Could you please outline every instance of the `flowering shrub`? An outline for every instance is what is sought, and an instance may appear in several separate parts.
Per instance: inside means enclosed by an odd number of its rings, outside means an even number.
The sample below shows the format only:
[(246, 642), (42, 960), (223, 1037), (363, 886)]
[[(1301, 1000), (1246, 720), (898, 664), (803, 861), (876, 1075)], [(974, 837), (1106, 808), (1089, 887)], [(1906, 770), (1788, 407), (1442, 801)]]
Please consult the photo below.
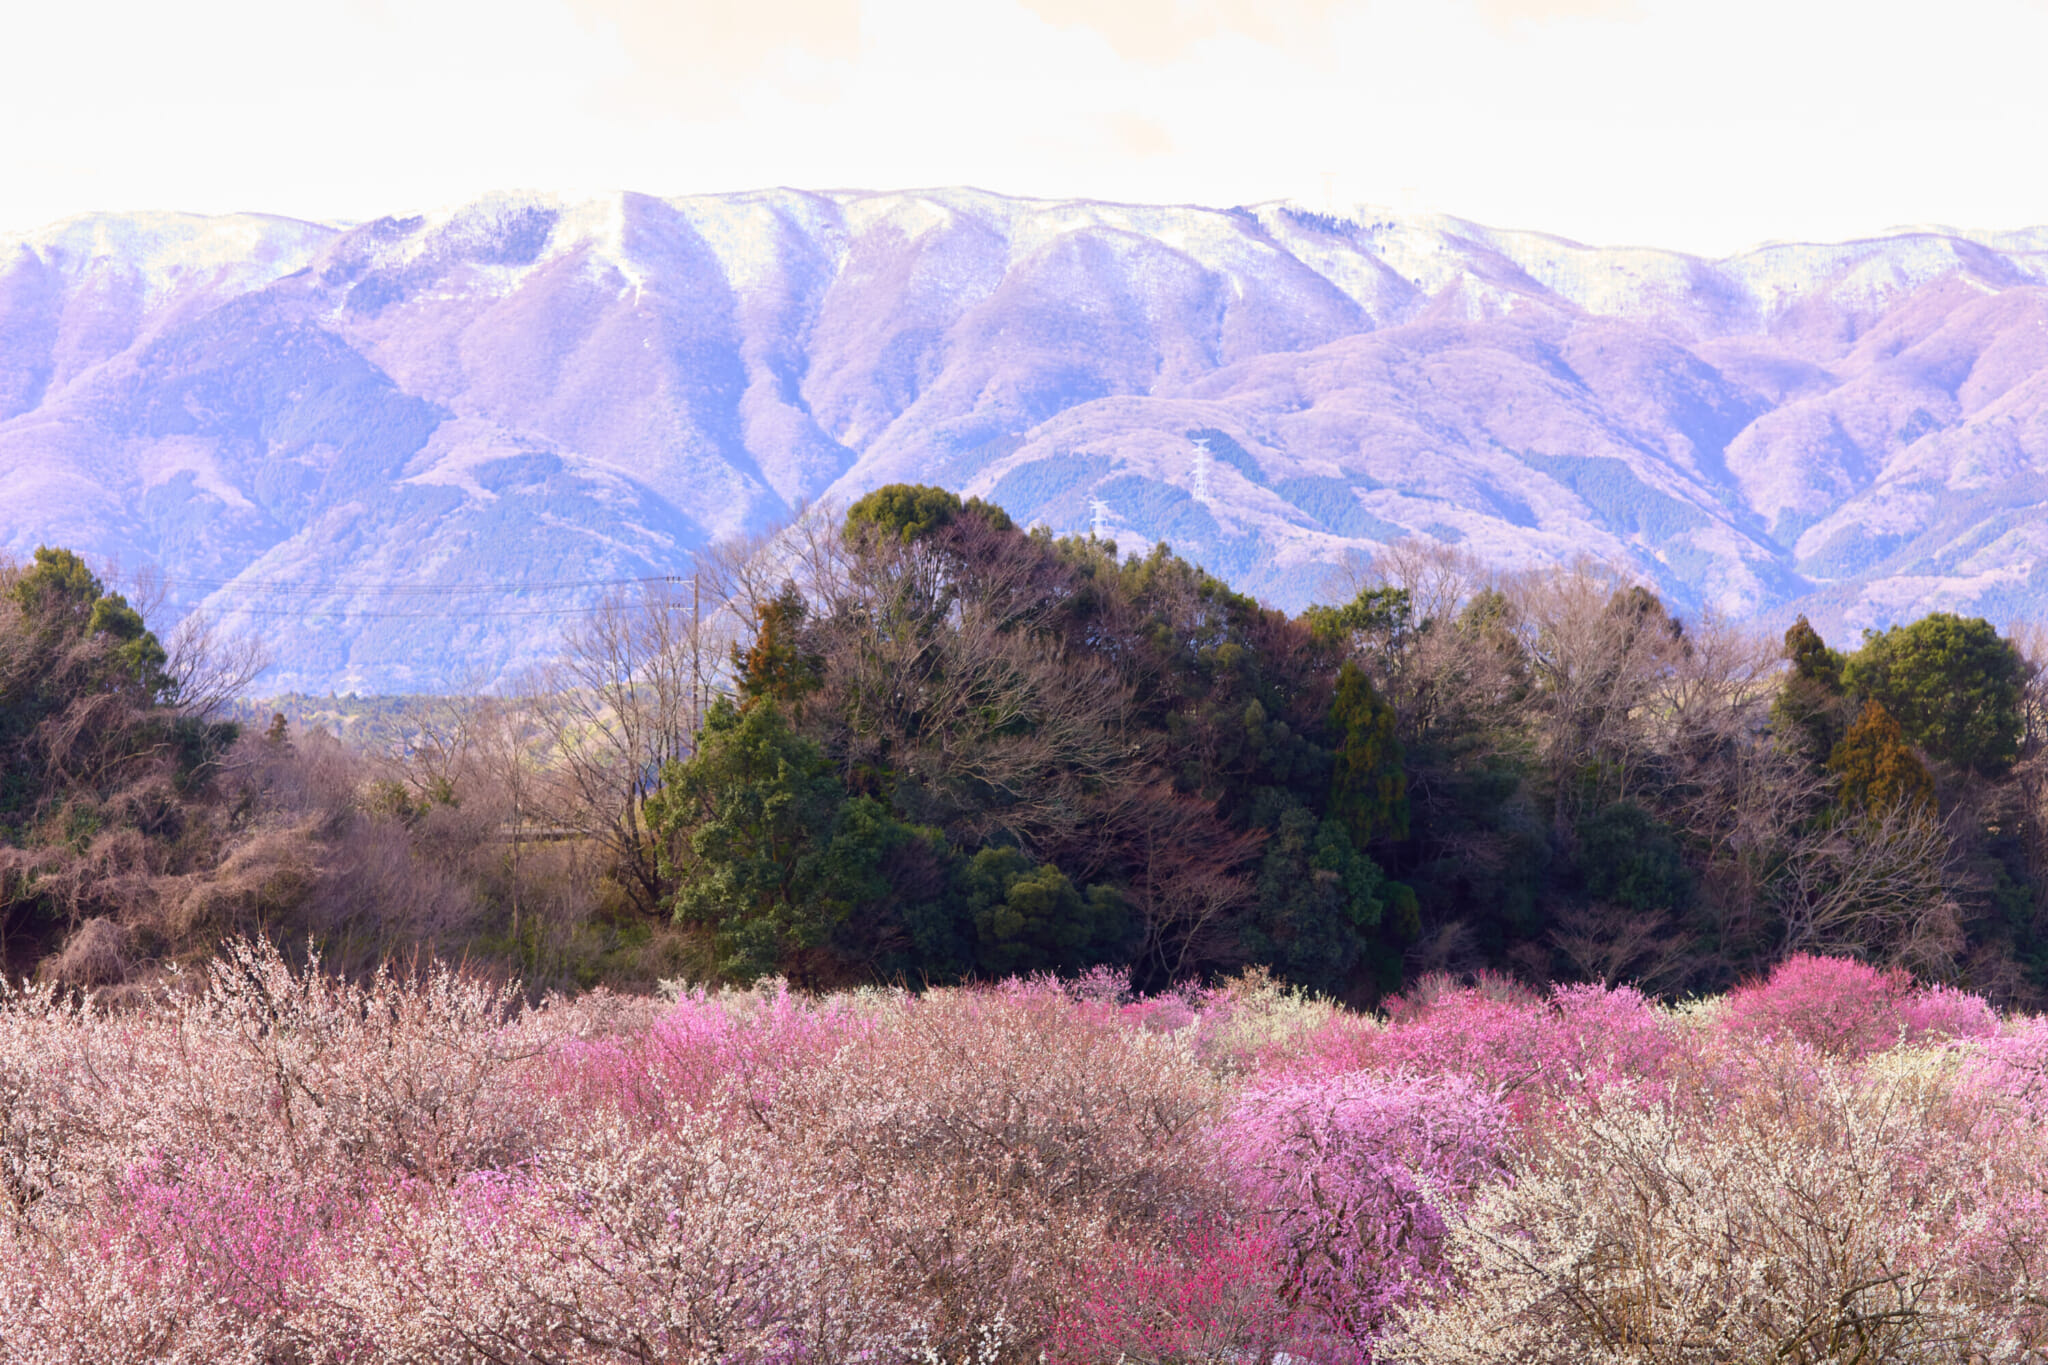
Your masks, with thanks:
[(842, 1001), (815, 1007), (790, 992), (778, 979), (750, 992), (694, 990), (680, 995), (667, 1010), (637, 1028), (598, 1037), (571, 1037), (558, 1049), (547, 1084), (557, 1095), (582, 1103), (616, 1107), (639, 1120), (660, 1126), (720, 1100), (761, 1106), (771, 1102), (784, 1077), (824, 1060), (853, 1036), (870, 1027), (872, 1022)]
[(207, 1300), (231, 1306), (243, 1318), (258, 1318), (287, 1313), (304, 1303), (321, 1276), (323, 1228), (344, 1215), (291, 1184), (243, 1176), (223, 1165), (201, 1163), (180, 1171), (159, 1162), (133, 1172), (112, 1204), (100, 1237), (103, 1251), (111, 1242), (126, 1241), (146, 1263), (149, 1277)]
[(595, 1124), (521, 1174), (479, 1173), (446, 1188), (416, 1185), (393, 1190), (336, 1258), (320, 1300), (298, 1318), (320, 1339), (345, 1343), (355, 1359), (421, 1361), (451, 1358), (497, 1360), (843, 1360), (884, 1351), (905, 1341), (917, 1324), (901, 1316), (842, 1230), (816, 1181), (759, 1135), (706, 1120), (654, 1132), (618, 1122)]
[(1524, 1159), (1512, 1180), (1489, 1187), (1452, 1225), (1446, 1248), (1457, 1288), (1406, 1313), (1380, 1358), (1434, 1365), (1494, 1362), (1789, 1360), (1872, 1361), (2036, 1360), (2043, 1340), (2026, 1296), (2038, 1285), (2038, 1263), (2017, 1267), (1969, 1250), (2018, 1208), (1997, 1198), (2003, 1183), (1958, 1136), (1963, 1119), (1939, 1073), (1921, 1067), (1874, 1075), (1795, 1069), (1756, 1091), (1692, 1110), (1610, 1102)]
[(888, 1022), (839, 1052), (828, 1065), (794, 1078), (760, 1122), (813, 1172), (849, 1234), (890, 1262), (887, 1292), (915, 1310), (930, 1344), (950, 1359), (970, 1353), (979, 1330), (1000, 1318), (1027, 1343), (1049, 1328), (1080, 1272), (1117, 1241), (1157, 1241), (1171, 1228), (1224, 1211), (1227, 1191), (1208, 1158), (1205, 1136), (1223, 1097), (1213, 1077), (1171, 1036), (1131, 1025), (1114, 1014), (1079, 1010), (1057, 990), (1027, 985), (996, 991), (937, 993), (903, 1004)]
[(1482, 982), (1473, 988), (1435, 990), (1423, 997), (1395, 1001), (1392, 1022), (1381, 1028), (1361, 1028), (1349, 1020), (1337, 1019), (1288, 1059), (1274, 1059), (1275, 1066), (1307, 1075), (1339, 1073), (1356, 1068), (1464, 1076), (1509, 1097), (1519, 1112), (1533, 1112), (1557, 1097), (1591, 1095), (1614, 1083), (1660, 1084), (1678, 1044), (1668, 1023), (1641, 994), (1627, 987), (1560, 986), (1547, 998)]
[(1507, 1111), (1495, 1095), (1458, 1074), (1426, 1077), (1355, 1072), (1335, 1077), (1254, 1085), (1243, 1096), (1219, 1132), (1219, 1143), (1255, 1214), (1274, 1230), (1282, 1282), (1290, 1299), (1313, 1313), (1334, 1341), (1354, 1350), (1371, 1341), (1390, 1311), (1439, 1278), (1445, 1205), (1458, 1203), (1497, 1174), (1508, 1127)]
[(1255, 1224), (1237, 1230), (1200, 1227), (1180, 1245), (1161, 1248), (1111, 1245), (1083, 1272), (1073, 1301), (1055, 1325), (1047, 1355), (1052, 1365), (1090, 1365), (1121, 1360), (1140, 1365), (1245, 1357), (1266, 1361), (1282, 1351), (1299, 1356), (1312, 1348), (1316, 1328), (1301, 1311), (1291, 1307), (1280, 1267), (1283, 1257), (1272, 1235)]
[(744, 1365), (1270, 1362), (1833, 1359), (1855, 1338), (1869, 1359), (2038, 1360), (2048, 1332), (2048, 1023), (1998, 1017), (1979, 998), (1847, 963), (1803, 958), (1715, 1005), (1672, 1013), (1625, 989), (1430, 982), (1376, 1020), (1251, 977), (1144, 998), (1113, 974), (948, 991), (804, 997), (780, 985), (651, 1001), (597, 994), (530, 1007), (511, 991), (444, 970), (346, 983), (240, 943), (191, 980), (115, 1012), (45, 986), (0, 994), (0, 1358), (12, 1362), (727, 1362)]
[(1883, 970), (1853, 960), (1800, 954), (1781, 962), (1764, 982), (1742, 986), (1726, 996), (1721, 1024), (1735, 1039), (1787, 1039), (1832, 1056), (1863, 1057), (1900, 1043), (1934, 1037), (1985, 1037), (1998, 1031), (1997, 1016), (1982, 999), (1947, 987), (1917, 988), (1909, 975), (1899, 969)]
[(2002, 1027), (1997, 1013), (1983, 998), (1942, 983), (1911, 991), (1901, 1003), (1900, 1011), (1904, 1037), (1908, 1042), (1935, 1039), (1985, 1039), (1997, 1035)]

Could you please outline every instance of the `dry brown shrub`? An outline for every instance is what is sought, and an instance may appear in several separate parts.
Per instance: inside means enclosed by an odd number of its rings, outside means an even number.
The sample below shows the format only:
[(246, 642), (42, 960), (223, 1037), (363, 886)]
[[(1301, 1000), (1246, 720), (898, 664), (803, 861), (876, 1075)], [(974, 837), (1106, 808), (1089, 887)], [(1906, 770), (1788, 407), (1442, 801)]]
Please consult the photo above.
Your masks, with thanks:
[(169, 939), (183, 944), (211, 943), (238, 932), (260, 932), (284, 918), (305, 900), (317, 881), (310, 827), (304, 826), (264, 828), (234, 848), (209, 875), (180, 879), (158, 928)]
[(126, 979), (133, 957), (133, 937), (127, 928), (106, 917), (95, 917), (85, 921), (66, 941), (62, 950), (42, 964), (41, 974), (64, 985), (85, 988), (95, 988), (117, 985)]
[(479, 910), (474, 892), (455, 865), (425, 856), (415, 845), (412, 832), (401, 821), (380, 817), (356, 817), (325, 843), (321, 850), (321, 875), (302, 908), (301, 928), (325, 944), (335, 964), (347, 970), (360, 969), (414, 944), (427, 946), (454, 941), (474, 922)]
[(1201, 1136), (1223, 1093), (1217, 1080), (1176, 1039), (1091, 1020), (1056, 992), (1021, 988), (1008, 997), (942, 992), (905, 1006), (887, 1025), (849, 1044), (825, 1066), (796, 1078), (761, 1118), (839, 1202), (835, 1224), (873, 1251), (884, 1297), (919, 1310), (931, 1344), (945, 1359), (970, 1358), (990, 1324), (1004, 1323), (1018, 1358), (1032, 1357), (1054, 1318), (1061, 1288), (1120, 1239), (1155, 1245), (1172, 1229), (1223, 1211), (1226, 1195)]

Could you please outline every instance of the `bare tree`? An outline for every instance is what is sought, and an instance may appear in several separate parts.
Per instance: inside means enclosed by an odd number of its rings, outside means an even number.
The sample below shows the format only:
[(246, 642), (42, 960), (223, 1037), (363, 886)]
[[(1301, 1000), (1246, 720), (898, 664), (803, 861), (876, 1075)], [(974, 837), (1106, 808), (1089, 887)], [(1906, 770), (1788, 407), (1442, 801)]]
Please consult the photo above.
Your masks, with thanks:
[(176, 705), (184, 714), (202, 717), (214, 715), (227, 703), (246, 696), (252, 683), (272, 665), (268, 647), (256, 634), (225, 634), (205, 615), (195, 612), (182, 619), (164, 642), (168, 658), (165, 669), (176, 685)]
[(663, 765), (690, 757), (708, 702), (728, 685), (732, 644), (740, 635), (740, 611), (747, 609), (760, 585), (747, 555), (708, 556), (696, 570), (635, 597), (620, 595), (607, 599), (571, 633), (560, 661), (530, 677), (522, 689), (526, 705), (547, 738), (547, 765), (533, 783), (531, 813), (603, 846), (615, 869), (621, 888), (640, 911), (655, 914), (665, 893), (652, 834), (643, 819), (643, 803), (660, 782)]
[(1655, 775), (1648, 770), (1658, 755), (1658, 695), (1686, 655), (1687, 643), (1653, 596), (1610, 567), (1585, 560), (1568, 570), (1520, 579), (1512, 591), (1531, 677), (1536, 751), (1546, 770), (1555, 838), (1567, 846), (1584, 800), (1624, 800), (1639, 797)]
[(1049, 631), (1060, 592), (1046, 583), (1046, 559), (1024, 547), (999, 541), (977, 546), (972, 582), (955, 583), (945, 558), (923, 543), (876, 545), (847, 563), (811, 634), (827, 667), (817, 714), (828, 724), (827, 745), (857, 789), (875, 772), (893, 771), (899, 802), (914, 820), (952, 825), (977, 844), (1002, 834), (1041, 858), (1058, 857), (1084, 877), (1098, 867), (1092, 849), (1102, 834), (1090, 794), (1106, 789), (1134, 760), (1131, 686), (1100, 660), (1065, 656)]
[(2020, 830), (2029, 869), (2037, 886), (2048, 879), (2048, 626), (2029, 621), (2015, 624), (2006, 632), (2027, 664), (2022, 701), (2023, 733), (2019, 759), (2014, 765), (2011, 776), (2018, 801)]
[(1231, 964), (1238, 947), (1231, 916), (1250, 899), (1253, 889), (1244, 874), (1265, 843), (1265, 831), (1236, 831), (1217, 821), (1209, 804), (1173, 791), (1169, 783), (1125, 783), (1102, 815), (1105, 833), (1123, 853), (1129, 895), (1146, 932), (1138, 960), (1164, 980), (1182, 980), (1193, 963)]
[[(158, 632), (168, 657), (163, 671), (173, 680), (175, 704), (184, 714), (200, 717), (211, 716), (226, 703), (244, 695), (249, 685), (271, 664), (267, 645), (251, 632), (227, 635), (204, 609), (188, 612), (167, 632)], [(158, 567), (149, 564), (132, 572), (123, 572), (117, 564), (107, 564), (99, 574), (108, 585), (119, 585), (145, 620), (158, 622), (171, 598), (170, 581)]]
[(401, 733), (383, 757), (385, 770), (409, 787), (421, 803), (452, 803), (474, 772), (478, 752), (494, 719), (491, 699), (484, 695), (479, 680), (471, 680), (450, 693), (410, 698), (402, 709)]
[(1792, 845), (1774, 889), (1781, 926), (1780, 955), (1802, 952), (1849, 954), (1900, 965), (1938, 976), (1951, 969), (1962, 944), (1959, 909), (1952, 890), (1955, 840), (1949, 828), (1927, 809), (1903, 802), (1892, 808), (1826, 824)]
[(853, 559), (841, 535), (841, 510), (830, 504), (806, 504), (796, 509), (787, 522), (757, 535), (730, 539), (699, 552), (692, 578), (705, 613), (730, 623), (739, 634), (750, 630), (765, 606), (791, 585), (816, 609), (825, 610), (845, 593)]
[(1774, 643), (1708, 613), (1687, 626), (1685, 652), (1655, 678), (1643, 718), (1659, 758), (1636, 793), (1681, 838), (1702, 876), (1701, 907), (1727, 971), (1746, 969), (1750, 952), (1765, 948), (1772, 933), (1771, 888), (1783, 865), (1787, 847), (1799, 838), (1830, 798), (1833, 782), (1804, 753), (1769, 728), (1770, 707), (1782, 679), (1783, 667)]
[(550, 841), (557, 831), (532, 825), (542, 803), (538, 800), (549, 756), (550, 740), (526, 698), (481, 698), (468, 756), (469, 766), (502, 808), (502, 836), (508, 848), (510, 937), (516, 945), (521, 942), (523, 916), (528, 912), (525, 848), (537, 836)]
[(1669, 911), (1642, 911), (1610, 903), (1562, 907), (1550, 936), (1551, 943), (1583, 978), (1611, 986), (1628, 983), (1652, 993), (1681, 985), (1692, 968), (1697, 936), (1683, 930)]

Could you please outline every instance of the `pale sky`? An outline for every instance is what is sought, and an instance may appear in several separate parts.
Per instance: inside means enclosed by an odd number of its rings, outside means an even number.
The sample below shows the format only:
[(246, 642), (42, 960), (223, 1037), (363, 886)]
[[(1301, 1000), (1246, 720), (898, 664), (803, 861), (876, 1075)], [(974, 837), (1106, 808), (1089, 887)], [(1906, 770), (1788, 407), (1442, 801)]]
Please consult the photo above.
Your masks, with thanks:
[(1597, 244), (1642, 243), (1719, 255), (1765, 239), (1840, 239), (1911, 222), (2007, 228), (2047, 223), (2048, 0), (1832, 0), (585, 0), (5, 0), (0, 10), (0, 233), (95, 209), (259, 210), (320, 219), (360, 219), (447, 204), (493, 189), (694, 193), (774, 186), (892, 188), (969, 184), (1007, 193), (1226, 206), (1282, 197), (1335, 208), (1364, 203), (1453, 213), (1498, 226), (1547, 229)]

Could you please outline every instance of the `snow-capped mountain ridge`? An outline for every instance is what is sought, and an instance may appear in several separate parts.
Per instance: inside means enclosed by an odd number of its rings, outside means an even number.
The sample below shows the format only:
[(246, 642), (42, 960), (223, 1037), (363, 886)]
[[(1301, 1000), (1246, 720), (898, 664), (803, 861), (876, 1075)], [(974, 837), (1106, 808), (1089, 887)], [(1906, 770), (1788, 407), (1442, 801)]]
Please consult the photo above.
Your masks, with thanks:
[[(2007, 616), (2039, 606), (2048, 439), (2048, 227), (1986, 233), (1922, 227), (1844, 244), (1766, 244), (1719, 260), (1361, 206), (1332, 213), (1285, 201), (1226, 210), (1008, 198), (984, 191), (783, 191), (676, 198), (518, 193), (345, 227), (254, 215), (96, 214), (0, 241), (0, 541), (17, 554), (48, 540), (210, 584), (173, 600), (264, 625), (283, 660), (277, 685), (393, 688), (492, 677), (553, 647), (547, 614), (409, 619), (379, 609), (381, 584), (621, 577), (672, 569), (703, 541), (766, 524), (795, 504), (912, 478), (996, 497), (1023, 519), (1084, 530), (1099, 499), (1125, 543), (1164, 541), (1275, 600), (1299, 606), (1334, 562), (1405, 534), (1435, 535), (1518, 565), (1594, 553), (1629, 562), (1681, 602), (1767, 616), (1802, 606), (1838, 628), (1945, 605)], [(258, 585), (283, 579), (340, 585), (280, 616)], [(513, 595), (493, 610), (540, 613), (575, 604)], [(1193, 493), (1196, 438), (1211, 448), (1206, 498)]]

